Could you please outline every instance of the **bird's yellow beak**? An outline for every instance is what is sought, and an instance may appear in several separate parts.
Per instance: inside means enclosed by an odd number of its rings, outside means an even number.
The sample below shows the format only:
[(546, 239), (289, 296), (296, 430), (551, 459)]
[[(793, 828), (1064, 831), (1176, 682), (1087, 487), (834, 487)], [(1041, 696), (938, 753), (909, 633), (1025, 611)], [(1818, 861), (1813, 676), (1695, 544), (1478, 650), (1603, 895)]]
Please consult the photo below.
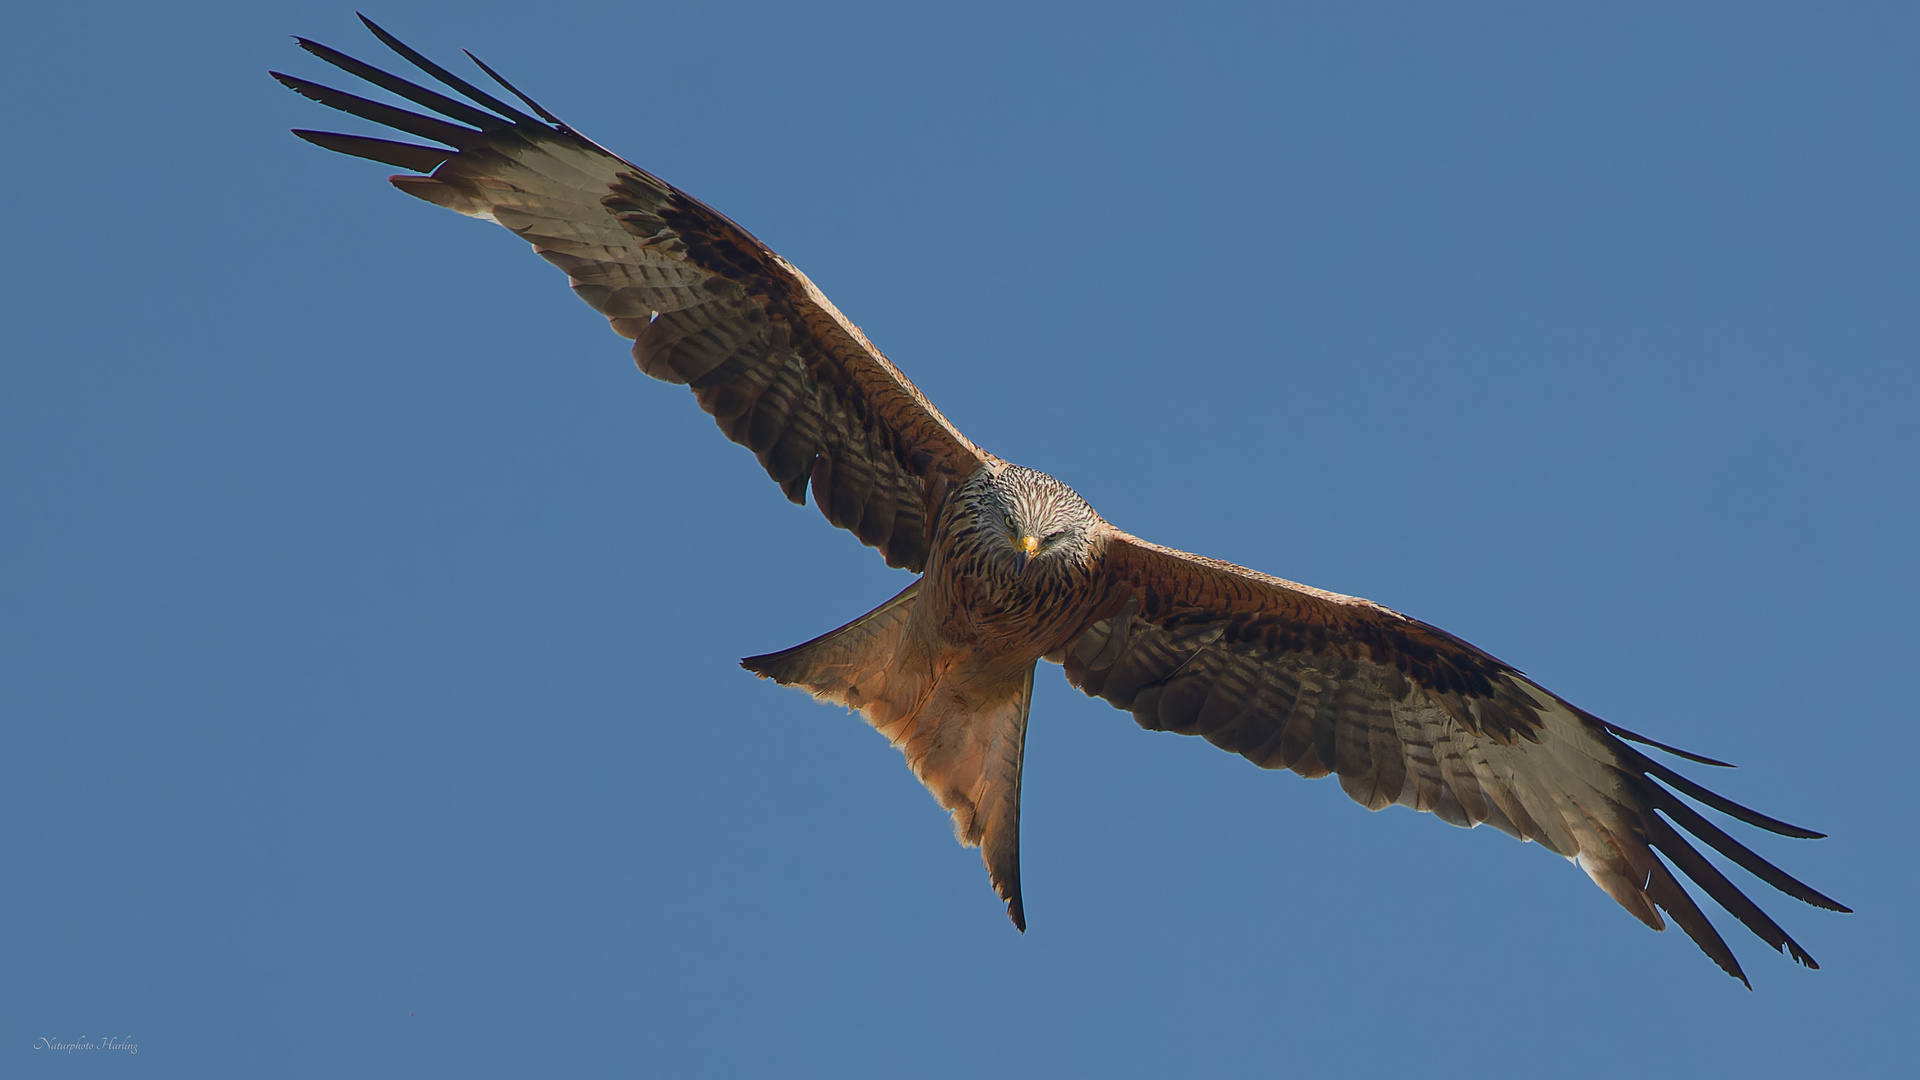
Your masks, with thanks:
[(1019, 537), (1016, 543), (1016, 573), (1023, 573), (1032, 557), (1037, 553), (1041, 542), (1039, 538), (1031, 535)]

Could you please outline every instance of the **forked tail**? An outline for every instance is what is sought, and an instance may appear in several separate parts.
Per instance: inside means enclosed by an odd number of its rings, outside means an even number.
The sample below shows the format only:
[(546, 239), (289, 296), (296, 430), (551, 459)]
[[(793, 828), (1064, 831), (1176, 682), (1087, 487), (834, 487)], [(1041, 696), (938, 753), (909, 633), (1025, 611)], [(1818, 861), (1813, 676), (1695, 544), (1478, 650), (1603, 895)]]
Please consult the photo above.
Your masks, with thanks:
[(834, 631), (783, 652), (747, 658), (740, 663), (747, 670), (855, 710), (904, 754), (916, 776), (952, 815), (957, 840), (967, 846), (980, 846), (987, 870), (1015, 925), (1025, 931), (1018, 853), (1021, 772), (1034, 662), (983, 668), (962, 663), (929, 634), (915, 634), (912, 620), (918, 582), (875, 610)]

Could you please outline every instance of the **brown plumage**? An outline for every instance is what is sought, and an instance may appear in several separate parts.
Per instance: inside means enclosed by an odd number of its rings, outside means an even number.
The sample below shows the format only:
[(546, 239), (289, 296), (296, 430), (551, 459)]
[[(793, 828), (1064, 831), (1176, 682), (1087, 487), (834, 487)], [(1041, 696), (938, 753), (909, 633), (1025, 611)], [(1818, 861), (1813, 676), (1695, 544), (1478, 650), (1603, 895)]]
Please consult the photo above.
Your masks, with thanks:
[(302, 39), (317, 57), (448, 119), (403, 110), (286, 75), (274, 77), (314, 100), (444, 146), (297, 130), (322, 147), (427, 174), (391, 178), (407, 194), (509, 228), (567, 274), (574, 291), (625, 337), (642, 372), (688, 387), (730, 440), (748, 447), (793, 503), (812, 499), (827, 518), (920, 579), (856, 622), (787, 651), (742, 661), (749, 670), (856, 710), (895, 745), (953, 819), (960, 842), (976, 846), (1015, 923), (1025, 929), (1018, 856), (1021, 762), (1036, 661), (1060, 662), (1072, 684), (1131, 713), (1142, 727), (1201, 736), (1264, 767), (1338, 778), (1344, 791), (1370, 809), (1402, 804), (1465, 827), (1486, 823), (1572, 859), (1637, 919), (1662, 930), (1664, 910), (1719, 966), (1745, 981), (1737, 960), (1656, 851), (1768, 944), (1813, 968), (1813, 959), (1685, 840), (1683, 829), (1788, 896), (1837, 911), (1848, 910), (1761, 859), (1674, 795), (1675, 790), (1745, 822), (1787, 836), (1818, 837), (1717, 796), (1628, 745), (1638, 743), (1718, 766), (1604, 722), (1546, 691), (1503, 662), (1438, 629), (1380, 606), (1147, 543), (1116, 529), (1055, 478), (1007, 463), (971, 444), (798, 270), (718, 212), (579, 135), (490, 72), (533, 116), (445, 71), (368, 22), (381, 41), (478, 108)]

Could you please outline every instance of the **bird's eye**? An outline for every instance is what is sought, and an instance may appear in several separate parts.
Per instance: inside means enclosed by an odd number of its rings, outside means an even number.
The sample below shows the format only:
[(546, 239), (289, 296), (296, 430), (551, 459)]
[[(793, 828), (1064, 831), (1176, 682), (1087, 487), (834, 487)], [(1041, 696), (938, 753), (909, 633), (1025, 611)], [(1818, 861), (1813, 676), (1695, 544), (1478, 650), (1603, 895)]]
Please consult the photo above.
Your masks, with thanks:
[(1042, 541), (1045, 544), (1049, 545), (1066, 535), (1067, 530), (1057, 530), (1045, 536)]

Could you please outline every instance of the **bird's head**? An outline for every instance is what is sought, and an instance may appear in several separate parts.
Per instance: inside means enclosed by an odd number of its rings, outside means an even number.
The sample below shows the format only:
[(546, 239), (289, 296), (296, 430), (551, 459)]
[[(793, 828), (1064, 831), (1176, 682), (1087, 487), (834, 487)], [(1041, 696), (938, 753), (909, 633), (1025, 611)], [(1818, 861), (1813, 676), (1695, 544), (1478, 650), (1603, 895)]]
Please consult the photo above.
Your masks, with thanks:
[(1073, 489), (1046, 474), (1017, 466), (1007, 466), (991, 480), (999, 521), (988, 521), (1006, 542), (1005, 554), (1017, 578), (1028, 579), (1055, 574), (1083, 565), (1089, 559), (1097, 514)]

